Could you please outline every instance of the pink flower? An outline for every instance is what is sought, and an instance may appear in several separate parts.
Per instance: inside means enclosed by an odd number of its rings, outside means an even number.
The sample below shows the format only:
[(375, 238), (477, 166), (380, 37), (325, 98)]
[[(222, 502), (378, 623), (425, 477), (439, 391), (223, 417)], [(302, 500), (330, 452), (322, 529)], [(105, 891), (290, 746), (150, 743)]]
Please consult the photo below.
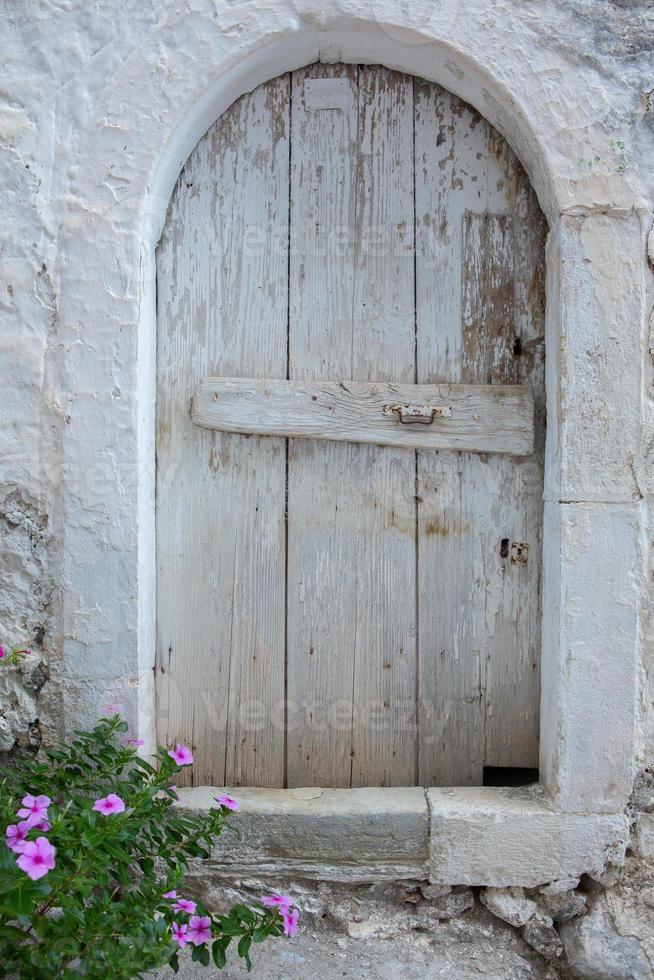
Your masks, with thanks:
[(226, 794), (224, 794), (214, 799), (220, 804), (218, 805), (225, 807), (230, 810), (235, 811), (240, 810), (240, 803), (236, 800)]
[(22, 800), (23, 807), (17, 811), (17, 816), (31, 821), (31, 826), (35, 826), (39, 821), (47, 819), (47, 811), (51, 801), (49, 797), (45, 795), (40, 795), (36, 797), (28, 794)]
[(193, 915), (189, 923), (188, 937), (193, 944), (197, 946), (211, 939), (211, 919), (207, 916), (202, 917)]
[(186, 746), (181, 745), (178, 743), (173, 750), (168, 751), (168, 754), (177, 764), (182, 766), (187, 765), (191, 765), (193, 762), (193, 756), (191, 750)]
[(171, 890), (166, 893), (163, 894), (163, 898), (170, 899), (175, 899), (177, 898), (177, 894), (175, 890)]
[(18, 866), (33, 880), (39, 880), (55, 867), (55, 858), (56, 850), (45, 837), (40, 837), (35, 841), (28, 841), (23, 844), (17, 860)]
[(8, 848), (17, 853), (23, 850), (23, 844), (26, 839), (28, 831), (31, 829), (29, 821), (20, 821), (17, 825), (11, 825), (6, 828), (6, 843)]
[(292, 904), (292, 900), (290, 897), (277, 894), (263, 897), (261, 901), (264, 906), (272, 907), (276, 907), (280, 909), (280, 912), (289, 909)]
[(292, 909), (281, 909), (280, 912), (284, 921), (284, 933), (287, 937), (292, 938), (296, 935), (298, 926), (299, 913), (298, 909), (294, 908)]
[(130, 737), (126, 739), (126, 744), (130, 745), (134, 747), (139, 747), (145, 745), (145, 740), (136, 738)]
[(34, 829), (43, 832), (48, 832), (51, 828), (50, 823), (45, 819), (28, 818), (27, 822), (30, 826), (30, 829)]
[(0, 644), (0, 659), (2, 659), (5, 655), (4, 649)]
[(173, 906), (174, 911), (187, 913), (192, 914), (196, 912), (197, 906), (195, 902), (190, 900), (185, 900), (180, 898)]
[(179, 924), (173, 921), (172, 926), (172, 938), (182, 950), (187, 944), (187, 937), (186, 935), (188, 928), (187, 924)]
[(123, 705), (118, 703), (113, 703), (103, 707), (101, 710), (101, 713), (106, 716), (112, 716), (125, 713), (125, 709)]
[(125, 804), (123, 800), (115, 794), (111, 793), (105, 798), (101, 798), (95, 801), (92, 810), (106, 815), (121, 813), (125, 811)]

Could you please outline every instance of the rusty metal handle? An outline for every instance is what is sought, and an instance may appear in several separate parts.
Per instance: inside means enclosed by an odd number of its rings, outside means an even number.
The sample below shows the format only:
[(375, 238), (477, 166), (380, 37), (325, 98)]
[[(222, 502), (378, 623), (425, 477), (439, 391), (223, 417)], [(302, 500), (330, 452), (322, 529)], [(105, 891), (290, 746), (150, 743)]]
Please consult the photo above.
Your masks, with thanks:
[(383, 411), (385, 415), (390, 415), (397, 414), (399, 418), (400, 423), (405, 425), (416, 424), (430, 425), (435, 418), (441, 418), (450, 417), (452, 413), (450, 406), (440, 406), (425, 404), (407, 403), (409, 404), (388, 404), (384, 406)]

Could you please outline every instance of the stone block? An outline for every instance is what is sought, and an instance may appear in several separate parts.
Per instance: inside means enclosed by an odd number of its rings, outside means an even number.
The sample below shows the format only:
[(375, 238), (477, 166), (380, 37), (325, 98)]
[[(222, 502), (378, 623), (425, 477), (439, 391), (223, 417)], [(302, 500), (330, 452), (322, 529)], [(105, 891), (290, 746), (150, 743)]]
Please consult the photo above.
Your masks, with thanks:
[[(346, 789), (324, 790), (313, 788), (278, 790), (243, 788), (233, 792), (241, 802), (241, 808), (232, 821), (239, 834), (224, 832), (210, 860), (197, 869), (198, 874), (234, 877), (245, 874), (287, 874), (325, 880), (368, 881), (427, 878), (428, 856), (428, 815), (424, 789), (418, 788), (386, 789)], [(191, 810), (207, 810), (221, 791), (211, 786), (180, 791), (182, 805)]]
[(632, 790), (636, 662), (639, 643), (639, 619), (645, 564), (639, 504), (545, 504), (544, 537), (543, 636), (541, 666), (541, 779), (559, 808), (571, 811), (616, 812), (625, 806)]
[(550, 263), (559, 262), (559, 303), (549, 306), (548, 363), (550, 393), (558, 396), (550, 400), (545, 498), (572, 501), (631, 501), (640, 497), (633, 467), (641, 441), (642, 339), (645, 316), (643, 276), (644, 233), (638, 216), (595, 214), (562, 216), (550, 242)]
[(647, 863), (654, 863), (654, 813), (650, 812), (637, 813), (632, 842), (632, 847), (637, 856)]
[(524, 890), (518, 886), (508, 888), (487, 888), (482, 890), (479, 897), (481, 902), (492, 914), (506, 922), (511, 926), (518, 927), (524, 926), (537, 910), (537, 906), (535, 902), (525, 897)]
[(563, 950), (562, 943), (551, 918), (539, 910), (529, 920), (522, 929), (521, 933), (526, 942), (542, 956), (548, 960), (555, 960), (561, 957)]
[(612, 850), (616, 857), (624, 852), (629, 834), (628, 822), (624, 814), (577, 814), (556, 812), (535, 794), (526, 791), (468, 787), (453, 789), (427, 789), (431, 818), (430, 859), (430, 880), (435, 883), (454, 883), (500, 887), (516, 886), (533, 887), (558, 879), (577, 877), (586, 872), (599, 871), (605, 866), (607, 850)]
[(581, 980), (651, 980), (651, 972), (641, 945), (637, 938), (618, 934), (603, 904), (600, 900), (589, 913), (561, 926), (559, 931), (564, 947), (569, 968), (572, 976)]
[(587, 903), (587, 897), (584, 893), (573, 890), (559, 891), (553, 891), (543, 887), (539, 893), (537, 899), (540, 910), (550, 917), (556, 923), (563, 923), (582, 913)]

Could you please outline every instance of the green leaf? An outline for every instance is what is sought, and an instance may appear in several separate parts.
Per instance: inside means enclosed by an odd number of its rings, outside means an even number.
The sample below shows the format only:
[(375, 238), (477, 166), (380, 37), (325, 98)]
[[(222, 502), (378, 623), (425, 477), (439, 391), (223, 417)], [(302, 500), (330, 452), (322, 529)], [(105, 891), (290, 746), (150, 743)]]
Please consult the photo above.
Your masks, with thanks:
[(153, 766), (138, 756), (133, 759), (133, 764), (139, 768), (142, 769), (149, 774), (156, 774), (156, 771)]
[(13, 852), (8, 847), (2, 846), (0, 849), (0, 871), (17, 870), (16, 858)]
[(75, 940), (69, 937), (63, 937), (54, 941), (51, 946), (53, 951), (62, 956), (73, 956), (78, 952), (79, 945)]
[(14, 940), (21, 942), (25, 940), (26, 936), (24, 931), (13, 926), (2, 924), (0, 924), (0, 938), (4, 938)]
[(243, 927), (238, 923), (227, 918), (222, 925), (222, 931), (225, 936), (230, 938), (241, 935), (243, 931)]
[(170, 966), (173, 970), (176, 975), (179, 971), (179, 963), (178, 954), (176, 951), (170, 958), (168, 962)]
[(10, 918), (21, 915), (29, 915), (36, 903), (43, 900), (52, 890), (50, 885), (43, 880), (33, 881), (26, 876), (21, 875), (16, 881), (13, 890), (6, 894), (3, 903), (9, 914)]
[(238, 944), (237, 950), (240, 957), (245, 958), (247, 957), (252, 943), (252, 939), (251, 935), (246, 935), (241, 938)]
[(108, 842), (104, 842), (103, 849), (117, 862), (125, 864), (129, 864), (132, 859), (132, 857), (127, 850), (122, 850), (119, 848)]
[(154, 869), (154, 861), (150, 858), (145, 858), (137, 860), (139, 865), (146, 876), (150, 876)]
[(226, 965), (227, 960), (226, 957), (226, 950), (229, 940), (221, 939), (213, 943), (212, 950), (212, 956), (214, 963), (218, 969), (223, 969)]
[(252, 925), (256, 921), (255, 916), (251, 909), (247, 905), (241, 904), (237, 904), (232, 908), (231, 915), (233, 916), (237, 916), (244, 921)]

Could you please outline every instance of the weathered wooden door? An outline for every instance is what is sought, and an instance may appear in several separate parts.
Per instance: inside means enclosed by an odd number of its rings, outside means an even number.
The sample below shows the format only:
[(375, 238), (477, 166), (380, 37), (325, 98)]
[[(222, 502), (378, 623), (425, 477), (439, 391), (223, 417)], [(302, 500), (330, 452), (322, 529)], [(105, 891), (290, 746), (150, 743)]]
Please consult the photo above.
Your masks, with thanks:
[[(157, 705), (160, 741), (193, 744), (195, 783), (272, 786), (448, 785), (481, 784), (484, 768), (538, 766), (540, 583), (544, 427), (543, 334), (543, 256), (545, 223), (526, 175), (507, 144), (477, 112), (437, 86), (378, 67), (316, 65), (272, 80), (237, 101), (203, 137), (178, 178), (158, 252), (157, 523), (158, 572)], [(291, 427), (266, 436), (244, 423), (258, 412), (258, 385), (236, 386), (236, 432), (213, 428), (197, 402), (225, 388), (210, 379), (267, 379), (286, 412), (285, 394), (322, 405), (339, 384), (355, 400), (338, 409), (366, 428), (360, 406), (387, 389), (347, 383), (529, 385), (535, 401), (535, 441), (527, 456), (517, 443), (497, 453), (485, 407), (472, 414), (484, 437), (476, 452), (422, 447), (415, 425), (395, 420), (399, 445), (303, 438)], [(506, 402), (501, 421), (511, 427), (512, 411)]]

